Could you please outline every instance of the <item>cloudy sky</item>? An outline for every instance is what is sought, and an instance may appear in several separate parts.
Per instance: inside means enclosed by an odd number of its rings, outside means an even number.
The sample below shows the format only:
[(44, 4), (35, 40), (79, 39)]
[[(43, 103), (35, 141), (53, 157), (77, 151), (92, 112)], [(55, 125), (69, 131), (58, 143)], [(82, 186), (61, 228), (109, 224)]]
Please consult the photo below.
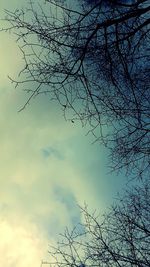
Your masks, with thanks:
[[(96, 144), (92, 145), (92, 138), (89, 136), (85, 136), (86, 131), (79, 125), (64, 121), (60, 107), (56, 103), (52, 103), (45, 97), (36, 98), (24, 111), (17, 113), (25, 102), (26, 96), (20, 89), (15, 89), (6, 76), (16, 77), (19, 70), (23, 63), (21, 54), (13, 37), (7, 33), (1, 32), (0, 35), (0, 150), (0, 260), (1, 266), (10, 267), (39, 267), (42, 259), (46, 258), (48, 244), (52, 242), (58, 238), (58, 234), (63, 231), (64, 227), (73, 225), (81, 220), (78, 205), (82, 205), (85, 201), (91, 208), (103, 211), (112, 203), (117, 191), (124, 187), (125, 182), (122, 176), (119, 177), (114, 174), (108, 174), (106, 155), (104, 148)], [(8, 0), (0, 0), (1, 17), (4, 16), (3, 9), (14, 9), (21, 6), (26, 1)]]

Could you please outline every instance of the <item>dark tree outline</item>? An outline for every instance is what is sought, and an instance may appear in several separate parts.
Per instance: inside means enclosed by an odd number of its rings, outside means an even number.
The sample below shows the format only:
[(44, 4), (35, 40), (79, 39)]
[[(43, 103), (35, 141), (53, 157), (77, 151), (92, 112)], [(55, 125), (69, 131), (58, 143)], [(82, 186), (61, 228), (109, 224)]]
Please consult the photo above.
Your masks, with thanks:
[(92, 213), (88, 211), (88, 207), (80, 208), (85, 222), (71, 230), (66, 229), (66, 231), (61, 235), (61, 239), (56, 247), (50, 246), (49, 250), (50, 262), (43, 262), (43, 267), (47, 264), (51, 267), (78, 267), (82, 264), (87, 267), (143, 267), (148, 267), (150, 263), (150, 191), (150, 185), (147, 182), (131, 188), (125, 193), (124, 197), (118, 197), (118, 202), (111, 207), (102, 217), (98, 216), (95, 211)]
[[(148, 25), (150, 21), (148, 14), (150, 7), (147, 0), (137, 0), (130, 4), (118, 1), (116, 5), (103, 9), (103, 0), (97, 2), (89, 8), (84, 3), (81, 9), (72, 9), (64, 3), (60, 1), (55, 2), (51, 0), (47, 0), (51, 8), (57, 9), (55, 16), (52, 11), (48, 18), (41, 6), (41, 12), (39, 16), (32, 3), (27, 11), (7, 12), (7, 19), (12, 25), (8, 30), (15, 30), (19, 41), (25, 41), (21, 48), (24, 56), (25, 67), (20, 74), (24, 74), (25, 79), (17, 82), (11, 80), (17, 84), (31, 82), (37, 83), (36, 89), (26, 89), (30, 96), (21, 110), (25, 108), (32, 98), (41, 93), (50, 94), (52, 99), (57, 99), (61, 105), (66, 118), (67, 110), (72, 110), (74, 114), (70, 121), (80, 120), (85, 125), (86, 123), (90, 124), (91, 130), (97, 141), (101, 142), (110, 148), (110, 152), (111, 161), (115, 170), (119, 170), (124, 166), (130, 173), (133, 169), (138, 176), (142, 176), (143, 172), (148, 171), (150, 150), (149, 143), (149, 135), (150, 131), (149, 126), (150, 113), (149, 106), (149, 94), (148, 87), (150, 80), (148, 74), (148, 68), (147, 61), (149, 58), (149, 54), (142, 54), (146, 51), (143, 42), (147, 42), (149, 31)], [(44, 49), (49, 50), (44, 61), (33, 47), (39, 46), (42, 54)], [(27, 12), (31, 12), (35, 23), (26, 21), (25, 16)], [(36, 35), (38, 43), (29, 43), (30, 35)], [(30, 58), (34, 58), (33, 62), (29, 63), (26, 48), (31, 48), (31, 53)], [(55, 63), (49, 56), (50, 52), (54, 53), (57, 59)], [(112, 128), (112, 133), (104, 133), (107, 125)], [(89, 64), (96, 67), (92, 73)], [(134, 68), (139, 68), (136, 73)], [(57, 13), (61, 14), (60, 19)], [(100, 61), (101, 67), (97, 61)], [(125, 34), (122, 29), (126, 30)], [(96, 76), (100, 73), (100, 77)], [(94, 78), (92, 82), (92, 74)], [(131, 53), (130, 57), (127, 56)]]

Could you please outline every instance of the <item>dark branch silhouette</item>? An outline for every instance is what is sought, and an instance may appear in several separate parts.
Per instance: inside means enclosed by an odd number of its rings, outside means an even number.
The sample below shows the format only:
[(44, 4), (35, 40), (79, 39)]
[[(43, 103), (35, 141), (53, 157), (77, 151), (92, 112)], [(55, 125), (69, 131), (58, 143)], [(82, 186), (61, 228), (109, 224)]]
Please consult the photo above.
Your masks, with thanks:
[(150, 20), (149, 16), (150, 10), (150, 5), (148, 0), (119, 1), (110, 1), (98, 0), (92, 1), (84, 0), (80, 2), (76, 1), (76, 7), (68, 1), (61, 1), (46, 0), (45, 4), (37, 6), (31, 2), (28, 8), (13, 12), (6, 11), (6, 20), (12, 25), (6, 29), (12, 31), (17, 35), (21, 48), (25, 64), (24, 68), (20, 71), (20, 81), (11, 80), (17, 85), (26, 84), (26, 90), (29, 94), (29, 98), (21, 110), (25, 108), (34, 97), (40, 94), (45, 94), (52, 100), (57, 100), (60, 104), (63, 110), (65, 118), (69, 119), (74, 122), (79, 119), (83, 125), (88, 125), (91, 133), (94, 135), (96, 141), (101, 142), (110, 149), (110, 156), (113, 170), (119, 170), (124, 166), (129, 173), (135, 173), (138, 177), (143, 175), (149, 171), (150, 155), (150, 95), (149, 86), (150, 82), (149, 67), (149, 58)]
[(84, 266), (85, 267), (95, 267), (99, 266), (106, 267), (150, 267), (150, 190), (150, 186), (146, 183), (131, 189), (133, 190), (126, 192), (125, 196), (119, 199), (117, 204), (111, 207), (108, 213), (106, 213), (103, 217), (99, 218), (94, 212), (93, 214), (89, 213), (87, 207), (81, 209), (84, 219), (83, 224), (78, 226), (71, 231), (67, 229), (62, 237), (62, 241), (58, 243), (58, 247), (50, 247), (49, 254), (50, 252), (50, 266), (52, 267), (56, 266), (63, 267), (63, 266), (74, 267)]

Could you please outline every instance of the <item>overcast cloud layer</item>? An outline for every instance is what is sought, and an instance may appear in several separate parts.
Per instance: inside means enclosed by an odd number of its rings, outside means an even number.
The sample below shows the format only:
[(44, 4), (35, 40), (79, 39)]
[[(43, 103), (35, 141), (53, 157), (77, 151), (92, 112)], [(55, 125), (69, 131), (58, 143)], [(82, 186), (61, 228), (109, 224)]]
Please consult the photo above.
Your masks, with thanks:
[[(62, 116), (61, 111), (56, 104), (49, 103), (48, 99), (44, 98), (35, 99), (27, 109), (20, 113), (17, 112), (26, 99), (26, 95), (14, 87), (8, 80), (7, 75), (15, 76), (22, 65), (21, 54), (13, 38), (5, 33), (0, 33), (0, 125), (0, 238), (0, 252), (1, 266), (10, 267), (27, 267), (40, 266), (41, 259), (46, 257), (46, 253), (49, 243), (56, 239), (65, 226), (72, 226), (81, 220), (79, 210), (77, 204), (83, 204), (85, 200), (91, 207), (103, 210), (108, 206), (115, 194), (116, 189), (119, 189), (122, 183), (121, 179), (107, 174), (105, 156), (102, 148), (97, 145), (90, 145), (91, 141), (90, 137), (85, 137), (85, 131), (78, 125), (66, 122)], [(11, 7), (8, 0), (0, 2), (2, 8), (11, 8), (21, 4), (20, 1), (11, 0)]]

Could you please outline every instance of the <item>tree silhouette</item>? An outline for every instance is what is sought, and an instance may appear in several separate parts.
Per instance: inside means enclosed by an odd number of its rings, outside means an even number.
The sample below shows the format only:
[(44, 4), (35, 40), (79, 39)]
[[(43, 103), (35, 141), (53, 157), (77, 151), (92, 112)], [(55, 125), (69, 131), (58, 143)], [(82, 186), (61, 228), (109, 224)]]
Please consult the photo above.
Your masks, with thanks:
[(55, 266), (63, 267), (61, 266), (76, 267), (80, 266), (95, 267), (99, 266), (106, 267), (146, 267), (150, 266), (150, 188), (149, 184), (145, 183), (140, 186), (135, 187), (128, 191), (123, 198), (118, 199), (118, 204), (111, 207), (108, 213), (100, 218), (96, 216), (95, 211), (93, 214), (89, 213), (87, 207), (81, 209), (84, 219), (84, 223), (73, 229), (72, 231), (66, 230), (61, 240), (56, 248), (50, 247), (49, 253), (51, 261), (50, 260), (51, 267)]
[(18, 37), (23, 55), (25, 64), (24, 68), (20, 71), (20, 81), (11, 80), (17, 84), (27, 84), (25, 89), (29, 94), (29, 98), (22, 108), (23, 110), (32, 98), (40, 94), (45, 94), (52, 100), (57, 100), (60, 104), (63, 110), (65, 118), (69, 119), (73, 122), (80, 120), (84, 126), (88, 126), (96, 141), (102, 143), (110, 149), (110, 157), (113, 170), (119, 170), (124, 166), (129, 173), (136, 174), (138, 177), (144, 175), (149, 169), (150, 147), (149, 137), (150, 131), (150, 95), (149, 86), (150, 82), (149, 69), (149, 26), (150, 20), (149, 16), (150, 6), (148, 0), (119, 1), (110, 1), (98, 0), (92, 1), (84, 0), (73, 4), (69, 1), (54, 0), (47, 0), (39, 7), (31, 2), (28, 8), (13, 12), (7, 11), (6, 19), (11, 25), (6, 29), (13, 31)]

